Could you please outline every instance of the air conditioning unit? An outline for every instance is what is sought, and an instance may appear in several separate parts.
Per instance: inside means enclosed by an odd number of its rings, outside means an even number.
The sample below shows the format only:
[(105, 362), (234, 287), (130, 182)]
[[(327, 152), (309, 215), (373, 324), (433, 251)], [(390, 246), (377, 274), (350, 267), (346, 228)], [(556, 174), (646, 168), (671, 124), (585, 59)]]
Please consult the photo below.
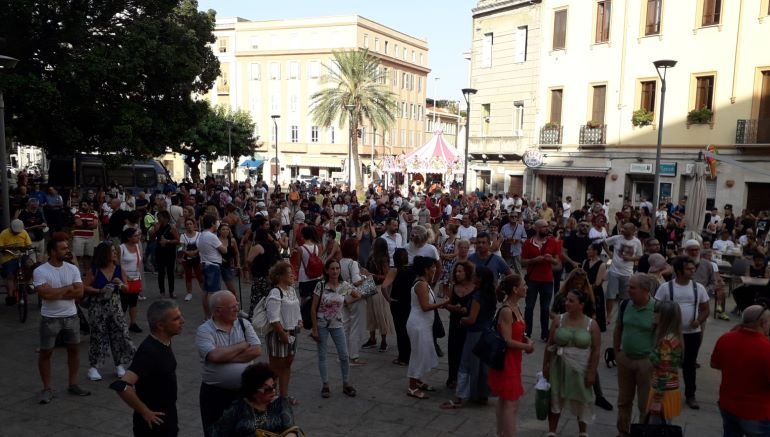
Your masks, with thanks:
[(689, 175), (693, 175), (694, 173), (695, 168), (695, 164), (691, 163), (685, 165), (685, 174)]
[(653, 164), (637, 163), (631, 163), (629, 169), (629, 173), (638, 173), (649, 174), (653, 173)]
[(225, 53), (227, 52), (227, 48), (225, 47), (219, 47), (219, 52), (221, 53)]

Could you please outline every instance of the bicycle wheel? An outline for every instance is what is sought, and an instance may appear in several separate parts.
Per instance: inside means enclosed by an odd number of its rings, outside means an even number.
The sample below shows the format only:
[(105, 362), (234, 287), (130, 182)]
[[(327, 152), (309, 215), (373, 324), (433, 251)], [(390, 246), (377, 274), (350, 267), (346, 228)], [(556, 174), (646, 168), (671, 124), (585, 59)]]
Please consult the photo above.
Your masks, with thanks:
[(26, 284), (19, 284), (17, 287), (17, 300), (17, 306), (19, 314), (19, 319), (21, 323), (25, 323), (27, 319), (28, 311), (28, 293)]

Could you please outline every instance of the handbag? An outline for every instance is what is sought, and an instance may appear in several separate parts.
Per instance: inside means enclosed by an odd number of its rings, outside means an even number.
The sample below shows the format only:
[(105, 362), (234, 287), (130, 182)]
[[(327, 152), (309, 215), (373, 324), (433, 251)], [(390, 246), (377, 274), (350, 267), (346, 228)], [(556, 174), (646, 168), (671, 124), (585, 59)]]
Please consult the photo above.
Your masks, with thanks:
[[(257, 335), (263, 337), (272, 330), (272, 326), (268, 319), (266, 303), (270, 293), (260, 299), (255, 308), (253, 316), (251, 321)], [(279, 291), (282, 301), (283, 297), (283, 293), (280, 288), (276, 287)]]
[(433, 334), (434, 339), (443, 338), (446, 336), (445, 327), (444, 329), (443, 323), (439, 315), (438, 309), (434, 309), (434, 319), (432, 328)]
[(662, 422), (661, 424), (649, 424), (650, 413), (647, 413), (643, 423), (635, 424), (631, 424), (630, 433), (630, 437), (683, 437), (683, 432), (681, 427), (679, 426), (668, 424), (665, 420), (661, 410), (661, 414), (660, 418)]
[(504, 367), (507, 345), (501, 334), (496, 330), (498, 316), (501, 310), (508, 305), (504, 305), (497, 312), (493, 320), (493, 323), (484, 330), (472, 351), (481, 361), (489, 367), (501, 371)]
[[(360, 285), (356, 287), (359, 292), (363, 298), (368, 298), (374, 295), (378, 292), (376, 284), (374, 280), (373, 276), (362, 276), (363, 281)], [(348, 270), (348, 274), (351, 283), (353, 282), (352, 271), (352, 267), (353, 263), (358, 261), (351, 260), (349, 264)]]

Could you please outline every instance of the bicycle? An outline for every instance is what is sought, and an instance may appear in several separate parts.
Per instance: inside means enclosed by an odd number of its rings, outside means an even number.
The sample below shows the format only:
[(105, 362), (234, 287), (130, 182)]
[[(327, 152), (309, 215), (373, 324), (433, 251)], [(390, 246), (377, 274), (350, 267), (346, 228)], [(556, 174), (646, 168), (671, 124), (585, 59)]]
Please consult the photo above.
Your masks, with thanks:
[[(14, 257), (14, 259), (8, 262), (16, 262), (16, 270), (15, 274), (16, 282), (16, 289), (12, 291), (8, 289), (6, 279), (6, 305), (17, 307), (20, 322), (25, 324), (28, 314), (28, 307), (29, 295), (35, 293), (32, 283), (32, 273), (39, 264), (34, 262), (29, 256), (37, 250), (34, 247), (28, 246), (26, 247), (0, 247), (0, 251)], [(38, 308), (42, 305), (38, 295)]]

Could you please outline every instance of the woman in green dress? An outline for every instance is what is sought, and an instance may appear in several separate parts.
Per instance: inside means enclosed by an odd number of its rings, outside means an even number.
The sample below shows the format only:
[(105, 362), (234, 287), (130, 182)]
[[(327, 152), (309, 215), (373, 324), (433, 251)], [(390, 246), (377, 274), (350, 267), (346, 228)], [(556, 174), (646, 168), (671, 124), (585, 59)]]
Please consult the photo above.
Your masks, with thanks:
[(543, 362), (543, 375), (551, 383), (551, 410), (549, 416), (549, 431), (546, 437), (554, 437), (562, 410), (566, 408), (577, 417), (579, 428), (579, 437), (587, 437), (587, 425), (593, 421), (593, 411), (592, 407), (594, 403), (592, 387), (595, 381), (601, 345), (600, 330), (596, 323), (589, 317), (584, 314), (584, 307), (592, 303), (583, 291), (575, 289), (568, 292), (565, 303), (566, 312), (553, 320)]

